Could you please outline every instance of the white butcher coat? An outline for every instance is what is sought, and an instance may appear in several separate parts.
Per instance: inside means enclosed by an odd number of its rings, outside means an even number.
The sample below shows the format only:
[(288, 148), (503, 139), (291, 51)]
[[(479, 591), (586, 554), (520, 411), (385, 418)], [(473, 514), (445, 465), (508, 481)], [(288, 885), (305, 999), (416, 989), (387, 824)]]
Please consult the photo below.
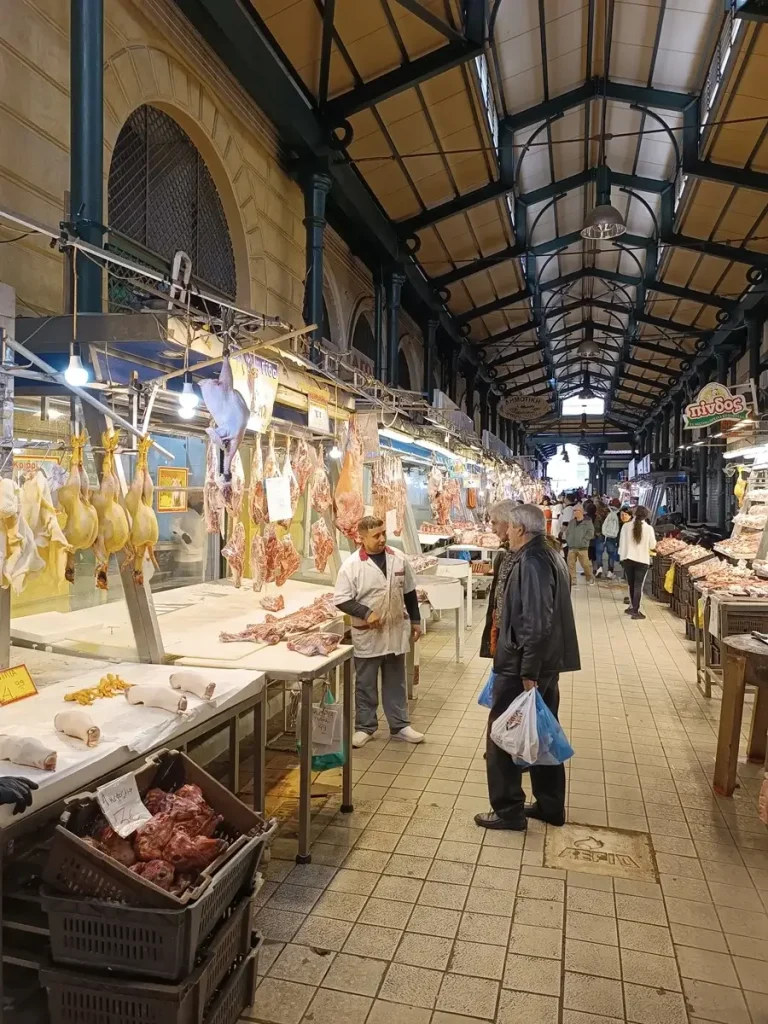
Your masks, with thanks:
[(386, 578), (362, 547), (342, 563), (335, 585), (334, 602), (341, 603), (351, 600), (360, 602), (379, 615), (383, 623), (381, 628), (373, 629), (362, 620), (350, 616), (355, 657), (377, 657), (389, 654), (402, 655), (409, 651), (411, 622), (404, 605), (404, 594), (416, 589), (416, 580), (411, 567), (402, 553), (391, 548), (386, 548)]

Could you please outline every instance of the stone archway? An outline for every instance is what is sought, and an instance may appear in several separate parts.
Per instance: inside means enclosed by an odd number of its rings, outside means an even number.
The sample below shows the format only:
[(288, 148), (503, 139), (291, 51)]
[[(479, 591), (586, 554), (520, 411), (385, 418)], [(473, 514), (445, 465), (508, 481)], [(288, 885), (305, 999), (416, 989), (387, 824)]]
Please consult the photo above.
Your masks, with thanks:
[(237, 281), (237, 302), (263, 308), (266, 283), (265, 255), (259, 215), (254, 196), (263, 191), (263, 186), (255, 177), (253, 169), (245, 158), (242, 145), (226, 111), (222, 109), (201, 80), (170, 54), (148, 45), (135, 45), (118, 50), (109, 56), (105, 64), (105, 116), (104, 120), (105, 172), (107, 176), (119, 132), (133, 110), (146, 104), (162, 110), (177, 122), (197, 148), (211, 175), (223, 205), (234, 253)]

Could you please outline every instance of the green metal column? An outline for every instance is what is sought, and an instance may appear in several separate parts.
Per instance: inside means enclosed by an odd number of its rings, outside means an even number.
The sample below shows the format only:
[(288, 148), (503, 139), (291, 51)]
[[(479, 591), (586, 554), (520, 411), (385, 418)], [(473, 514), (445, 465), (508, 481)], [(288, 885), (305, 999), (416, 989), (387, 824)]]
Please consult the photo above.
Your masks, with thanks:
[(386, 300), (387, 322), (386, 330), (387, 344), (387, 362), (385, 383), (392, 387), (399, 387), (398, 363), (400, 332), (400, 306), (402, 286), (405, 282), (405, 275), (401, 267), (395, 267), (388, 272), (386, 278)]
[(436, 341), (436, 333), (440, 322), (435, 318), (431, 318), (427, 321), (424, 339), (423, 368), (423, 384), (422, 389), (428, 402), (431, 404), (434, 388), (434, 361)]
[[(71, 220), (75, 234), (85, 241), (101, 246), (103, 242), (103, 91), (103, 0), (71, 0), (70, 9), (70, 192)], [(81, 253), (76, 253), (77, 312), (102, 312), (102, 268)]]
[(323, 338), (324, 318), (323, 289), (324, 279), (324, 232), (326, 224), (326, 200), (332, 184), (331, 176), (324, 171), (314, 171), (307, 178), (304, 189), (305, 207), (305, 216), (303, 222), (306, 229), (306, 269), (304, 307), (303, 313), (306, 324), (313, 323), (317, 325), (310, 337), (310, 359), (316, 363), (318, 359), (318, 341)]

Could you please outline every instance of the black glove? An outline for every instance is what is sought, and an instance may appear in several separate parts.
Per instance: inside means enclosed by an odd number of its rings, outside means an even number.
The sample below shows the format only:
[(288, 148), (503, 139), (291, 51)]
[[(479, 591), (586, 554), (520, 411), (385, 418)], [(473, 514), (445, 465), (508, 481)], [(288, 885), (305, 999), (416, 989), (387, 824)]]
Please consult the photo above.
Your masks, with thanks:
[(32, 791), (37, 790), (39, 786), (34, 782), (22, 777), (8, 776), (10, 777), (0, 777), (0, 804), (14, 804), (14, 815), (24, 812), (32, 804)]

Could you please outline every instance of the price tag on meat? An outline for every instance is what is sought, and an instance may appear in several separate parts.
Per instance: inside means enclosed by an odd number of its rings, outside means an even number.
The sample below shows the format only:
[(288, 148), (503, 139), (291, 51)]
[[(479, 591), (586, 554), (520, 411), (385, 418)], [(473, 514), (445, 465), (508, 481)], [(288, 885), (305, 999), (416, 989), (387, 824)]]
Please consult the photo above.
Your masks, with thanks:
[(25, 665), (18, 665), (0, 672), (0, 706), (4, 706), (34, 695), (38, 692), (28, 670)]
[(386, 530), (388, 537), (394, 535), (397, 528), (397, 513), (395, 509), (391, 509), (386, 512)]
[(265, 486), (267, 499), (269, 522), (277, 522), (283, 520), (291, 520), (293, 515), (290, 491), (290, 480), (284, 476), (265, 479)]
[(132, 834), (152, 817), (149, 811), (142, 801), (138, 789), (135, 776), (131, 773), (97, 788), (96, 795), (98, 803), (109, 824), (122, 839)]

